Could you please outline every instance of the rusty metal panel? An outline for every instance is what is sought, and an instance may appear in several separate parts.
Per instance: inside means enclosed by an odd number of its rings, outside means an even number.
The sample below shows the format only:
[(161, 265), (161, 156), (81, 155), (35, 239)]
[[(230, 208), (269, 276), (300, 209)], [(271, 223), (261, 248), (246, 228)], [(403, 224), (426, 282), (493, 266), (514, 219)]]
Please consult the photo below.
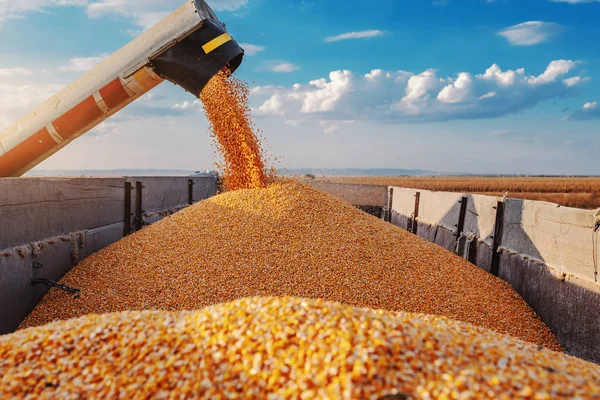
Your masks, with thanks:
[(63, 234), (110, 225), (123, 221), (124, 197), (124, 178), (9, 178), (0, 180), (0, 250)]

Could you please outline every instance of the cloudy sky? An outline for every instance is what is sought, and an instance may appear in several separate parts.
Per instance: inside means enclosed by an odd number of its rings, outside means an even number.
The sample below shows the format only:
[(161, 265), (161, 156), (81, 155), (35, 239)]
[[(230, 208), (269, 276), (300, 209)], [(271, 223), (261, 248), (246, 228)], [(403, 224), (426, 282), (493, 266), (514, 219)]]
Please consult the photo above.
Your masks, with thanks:
[[(255, 123), (269, 143), (269, 152), (283, 159), (282, 166), (292, 168), (404, 168), (479, 173), (568, 174), (600, 174), (600, 23), (600, 0), (369, 0), (209, 0), (236, 40), (245, 48), (247, 56), (237, 75), (251, 84)], [(34, 2), (0, 1), (0, 130), (40, 103), (180, 5), (180, 0), (39, 0)], [(166, 82), (150, 93), (40, 165), (38, 169), (90, 169), (137, 168), (210, 169), (214, 151), (201, 107), (190, 95)]]

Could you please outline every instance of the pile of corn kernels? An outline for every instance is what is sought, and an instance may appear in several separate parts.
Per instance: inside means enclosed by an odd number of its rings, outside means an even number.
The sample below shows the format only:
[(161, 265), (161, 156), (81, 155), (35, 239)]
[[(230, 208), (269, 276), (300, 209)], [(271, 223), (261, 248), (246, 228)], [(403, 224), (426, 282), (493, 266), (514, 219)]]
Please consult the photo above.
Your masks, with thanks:
[(128, 312), (86, 317), (25, 330), (0, 338), (0, 398), (83, 398), (328, 399), (590, 399), (600, 397), (600, 366), (471, 325), (428, 316), (354, 308), (331, 302), (290, 298), (250, 298), (188, 312)]
[(20, 328), (43, 325), (57, 319), (64, 320), (93, 313), (97, 314), (131, 310), (192, 310), (245, 297), (264, 296), (289, 296), (339, 301), (352, 306), (440, 315), (491, 329), (556, 350), (561, 349), (558, 340), (509, 284), (487, 273), (448, 251), (365, 213), (325, 193), (295, 182), (280, 182), (263, 189), (229, 192), (201, 202), (119, 241), (89, 257), (67, 274), (60, 282), (82, 290), (78, 298), (57, 290), (51, 290), (22, 324)]

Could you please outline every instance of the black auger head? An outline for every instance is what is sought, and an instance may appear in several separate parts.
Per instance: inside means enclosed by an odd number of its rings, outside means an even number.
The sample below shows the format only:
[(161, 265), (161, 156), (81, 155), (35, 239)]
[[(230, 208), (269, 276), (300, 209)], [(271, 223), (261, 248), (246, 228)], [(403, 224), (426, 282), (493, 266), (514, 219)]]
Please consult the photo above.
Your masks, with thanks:
[(202, 21), (196, 29), (178, 40), (170, 47), (151, 60), (151, 67), (162, 77), (180, 86), (197, 97), (211, 78), (221, 70), (226, 68), (232, 73), (240, 66), (245, 52), (234, 39), (227, 33), (225, 25), (221, 23), (204, 0), (193, 0), (196, 10)]

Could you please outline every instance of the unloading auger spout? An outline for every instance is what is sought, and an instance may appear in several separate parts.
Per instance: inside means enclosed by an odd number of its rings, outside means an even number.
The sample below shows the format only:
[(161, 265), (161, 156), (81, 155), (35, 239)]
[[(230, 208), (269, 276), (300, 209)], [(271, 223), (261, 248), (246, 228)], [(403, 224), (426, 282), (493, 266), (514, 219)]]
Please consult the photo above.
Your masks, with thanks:
[(165, 80), (171, 81), (197, 97), (212, 76), (225, 67), (234, 72), (241, 64), (244, 52), (227, 32), (225, 27), (204, 0), (189, 1), (149, 30), (145, 32), (28, 114), (17, 121), (0, 133), (0, 177), (19, 177), (74, 140), (152, 89)]

